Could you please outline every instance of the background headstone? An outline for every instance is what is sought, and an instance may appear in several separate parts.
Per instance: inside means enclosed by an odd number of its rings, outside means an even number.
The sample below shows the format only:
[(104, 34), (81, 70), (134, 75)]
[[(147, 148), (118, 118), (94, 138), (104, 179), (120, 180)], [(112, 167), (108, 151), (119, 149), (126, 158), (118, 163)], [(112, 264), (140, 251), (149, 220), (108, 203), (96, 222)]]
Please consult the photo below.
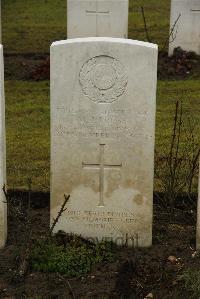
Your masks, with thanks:
[(67, 0), (67, 38), (92, 37), (108, 37), (127, 38), (128, 32), (128, 8), (129, 4), (128, 0)]
[(4, 72), (3, 51), (3, 47), (4, 46), (0, 45), (0, 248), (4, 246), (6, 241), (7, 235), (7, 206), (5, 202), (5, 197), (2, 189), (3, 187), (6, 183), (6, 160), (5, 139), (5, 110), (4, 89)]
[(101, 240), (103, 238), (111, 239), (117, 243), (126, 243), (127, 238), (130, 246), (150, 246), (152, 242), (152, 207), (154, 160), (154, 142), (157, 74), (157, 46), (148, 43), (123, 39), (107, 38), (84, 38), (52, 43), (51, 51), (51, 193), (51, 219), (55, 218), (60, 208), (64, 198), (64, 194), (71, 195), (66, 211), (57, 224), (55, 231), (62, 230), (71, 233), (80, 234), (84, 237)]
[(171, 0), (171, 11), (170, 28), (170, 32), (174, 26), (173, 36), (170, 37), (169, 50), (169, 55), (172, 55), (175, 48), (180, 47), (184, 50), (196, 52), (198, 54), (200, 54), (200, 0)]
[(199, 165), (199, 178), (198, 193), (198, 198), (197, 213), (197, 225), (196, 232), (197, 230), (196, 237), (196, 249), (200, 250), (200, 163)]

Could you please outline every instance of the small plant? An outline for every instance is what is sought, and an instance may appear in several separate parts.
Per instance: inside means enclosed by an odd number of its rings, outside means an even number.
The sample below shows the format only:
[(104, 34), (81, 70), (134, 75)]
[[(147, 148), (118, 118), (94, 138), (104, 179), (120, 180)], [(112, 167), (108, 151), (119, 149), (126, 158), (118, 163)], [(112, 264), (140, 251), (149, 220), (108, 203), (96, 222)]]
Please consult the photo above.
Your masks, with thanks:
[(53, 239), (49, 239), (48, 242), (44, 241), (37, 242), (33, 247), (31, 255), (31, 265), (34, 270), (44, 272), (55, 272), (65, 274), (69, 277), (78, 277), (87, 273), (91, 270), (92, 266), (96, 264), (104, 261), (109, 262), (113, 260), (113, 256), (111, 243), (106, 242), (102, 242), (98, 244), (94, 244), (86, 241), (76, 236), (70, 236), (67, 244), (60, 245)]
[(195, 269), (189, 269), (185, 271), (184, 272), (182, 276), (182, 280), (183, 279), (185, 284), (185, 288), (191, 293), (191, 297), (189, 298), (198, 299), (200, 298), (200, 271), (199, 269), (193, 270)]
[(171, 141), (169, 144), (169, 148), (167, 148), (167, 152), (161, 156), (156, 155), (156, 166), (155, 173), (164, 194), (164, 202), (167, 206), (169, 204), (171, 208), (174, 207), (175, 202), (178, 197), (181, 193), (186, 193), (189, 199), (191, 198), (192, 188), (194, 184), (194, 180), (198, 173), (198, 165), (200, 153), (200, 144), (198, 138), (198, 136), (195, 131), (195, 125), (189, 117), (184, 118), (182, 102), (177, 102), (175, 109), (173, 126), (171, 134)]

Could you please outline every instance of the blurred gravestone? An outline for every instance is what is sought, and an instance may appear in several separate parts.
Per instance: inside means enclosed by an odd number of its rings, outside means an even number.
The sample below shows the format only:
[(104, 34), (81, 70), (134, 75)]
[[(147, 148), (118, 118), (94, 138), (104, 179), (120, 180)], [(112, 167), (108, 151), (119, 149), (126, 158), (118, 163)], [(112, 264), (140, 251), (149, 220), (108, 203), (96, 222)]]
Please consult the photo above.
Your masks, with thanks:
[(169, 55), (172, 55), (175, 48), (180, 47), (186, 51), (193, 51), (200, 55), (200, 0), (171, 0), (171, 11), (170, 28), (170, 32), (173, 31), (170, 37), (169, 48)]
[(67, 0), (67, 38), (92, 37), (110, 37), (127, 38), (128, 32), (128, 8), (129, 4), (128, 0)]
[(5, 142), (5, 111), (4, 90), (4, 71), (3, 52), (3, 48), (1, 44), (0, 46), (0, 248), (4, 246), (6, 241), (7, 235), (7, 206), (3, 190), (2, 189), (3, 187), (6, 183), (6, 162), (5, 155), (6, 157)]
[(128, 244), (132, 246), (150, 246), (152, 242), (152, 208), (154, 161), (154, 143), (156, 99), (157, 67), (157, 45), (124, 39), (106, 38), (82, 38), (56, 42), (51, 46), (51, 189), (51, 220), (55, 218), (63, 202), (64, 194), (71, 195), (66, 211), (57, 223), (55, 231), (61, 230), (71, 233), (81, 234), (83, 237), (95, 240), (110, 239), (116, 243)]

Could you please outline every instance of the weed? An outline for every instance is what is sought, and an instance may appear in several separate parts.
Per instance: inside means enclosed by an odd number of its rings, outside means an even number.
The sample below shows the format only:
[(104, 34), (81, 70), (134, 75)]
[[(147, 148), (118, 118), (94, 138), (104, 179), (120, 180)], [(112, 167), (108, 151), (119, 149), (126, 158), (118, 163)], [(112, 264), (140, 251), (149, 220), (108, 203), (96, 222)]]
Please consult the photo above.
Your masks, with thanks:
[(72, 235), (69, 239), (67, 246), (57, 244), (55, 240), (48, 239), (48, 242), (42, 241), (37, 242), (33, 247), (31, 255), (31, 263), (33, 270), (44, 272), (55, 272), (65, 274), (69, 277), (79, 277), (91, 271), (92, 266), (98, 263), (105, 262), (109, 262), (113, 261), (113, 252), (111, 243), (103, 242), (96, 244), (91, 243), (87, 242), (76, 236)]
[(183, 279), (185, 284), (185, 288), (191, 293), (191, 297), (189, 298), (198, 299), (200, 298), (200, 271), (199, 269), (193, 270), (195, 269), (188, 269), (183, 273), (182, 278)]
[(170, 207), (173, 207), (176, 199), (180, 193), (186, 192), (190, 197), (194, 183), (194, 179), (198, 172), (198, 164), (200, 152), (200, 145), (198, 137), (196, 133), (196, 127), (191, 118), (184, 115), (183, 110), (182, 102), (177, 101), (175, 108), (174, 117), (174, 122), (171, 134), (171, 141), (168, 146), (169, 148), (167, 153), (161, 157), (157, 155), (156, 167), (155, 172), (157, 177), (160, 181), (164, 192), (164, 200), (166, 205), (170, 204)]

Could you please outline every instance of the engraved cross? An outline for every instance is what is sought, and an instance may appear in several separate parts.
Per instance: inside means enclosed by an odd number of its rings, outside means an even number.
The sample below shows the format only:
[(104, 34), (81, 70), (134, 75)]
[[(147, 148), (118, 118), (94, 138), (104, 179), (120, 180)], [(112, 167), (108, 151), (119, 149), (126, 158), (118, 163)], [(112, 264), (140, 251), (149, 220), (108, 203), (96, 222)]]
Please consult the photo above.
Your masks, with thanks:
[(110, 11), (108, 10), (100, 10), (98, 7), (98, 1), (96, 1), (96, 6), (95, 10), (86, 10), (86, 15), (93, 16), (93, 14), (96, 18), (96, 34), (98, 37), (98, 20), (99, 16), (103, 16), (102, 15), (106, 16), (110, 16)]
[(200, 9), (191, 9), (190, 11), (193, 13), (200, 13)]
[(103, 207), (104, 205), (104, 170), (107, 169), (120, 169), (122, 166), (122, 164), (116, 165), (105, 164), (104, 157), (104, 150), (105, 144), (100, 144), (100, 163), (92, 164), (87, 163), (89, 164), (83, 162), (82, 164), (83, 168), (92, 169), (98, 169), (99, 171), (99, 186), (100, 196), (99, 207)]

